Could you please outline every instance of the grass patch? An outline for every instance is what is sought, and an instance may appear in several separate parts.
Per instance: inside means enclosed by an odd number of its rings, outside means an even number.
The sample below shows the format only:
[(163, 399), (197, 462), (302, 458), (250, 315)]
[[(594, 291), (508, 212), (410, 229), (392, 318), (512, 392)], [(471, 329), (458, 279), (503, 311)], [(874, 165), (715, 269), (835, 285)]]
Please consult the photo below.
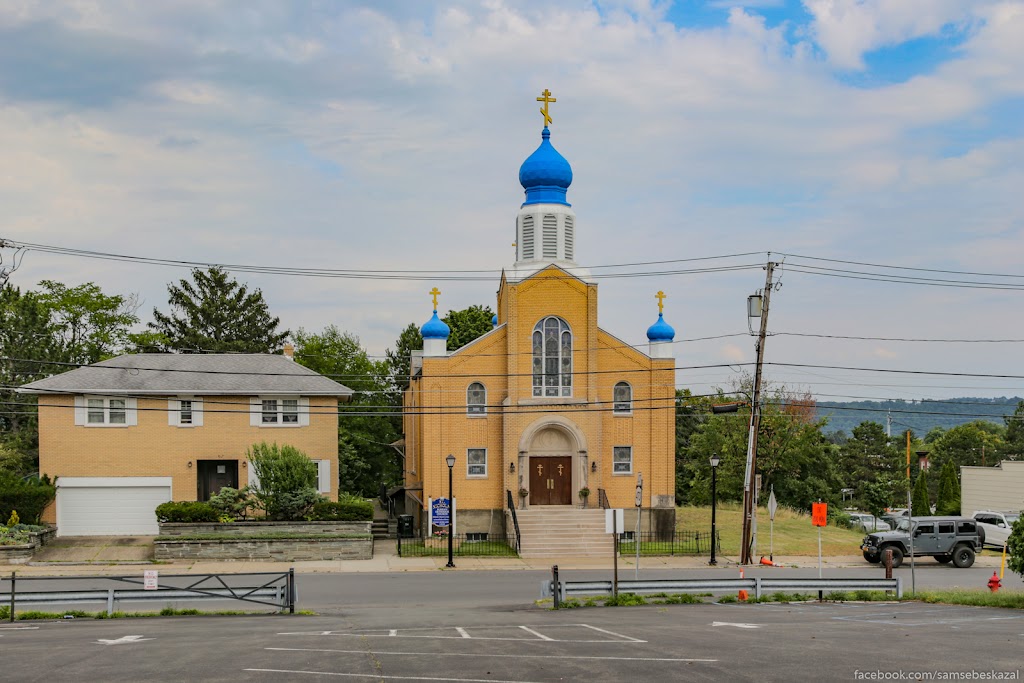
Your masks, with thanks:
[[(99, 620), (112, 619), (126, 619), (177, 616), (257, 616), (265, 614), (284, 614), (283, 612), (277, 613), (251, 612), (231, 610), (201, 611), (197, 609), (178, 609), (167, 607), (158, 612), (128, 612), (116, 611), (109, 615), (105, 610), (93, 613), (80, 610), (70, 610), (62, 612), (48, 612), (36, 610), (32, 610), (16, 613), (15, 620), (20, 621), (49, 620), (76, 618), (90, 618)], [(0, 608), (0, 622), (9, 620), (10, 610), (8, 606)], [(308, 610), (297, 610), (296, 615), (315, 616), (315, 612)]]
[(948, 590), (918, 591), (914, 598), (904, 597), (904, 600), (919, 600), (927, 603), (948, 604), (1015, 609), (1024, 609), (1024, 592), (999, 590), (996, 594), (985, 590), (974, 590), (950, 589)]
[(623, 606), (636, 606), (648, 604), (645, 598), (640, 595), (632, 593), (620, 593), (616, 596), (605, 598), (604, 603), (604, 607)]
[[(817, 528), (812, 526), (810, 515), (779, 507), (775, 517), (773, 551), (775, 555), (816, 556), (818, 551)], [(720, 537), (720, 553), (724, 555), (738, 555), (741, 543), (742, 523), (742, 506), (738, 503), (718, 503), (716, 524)], [(842, 555), (860, 555), (859, 545), (865, 533), (834, 526), (822, 528), (822, 553), (827, 556)], [(711, 530), (711, 506), (682, 506), (677, 509), (677, 530)], [(769, 548), (770, 522), (767, 508), (758, 507), (758, 551), (767, 557)]]
[[(453, 550), (453, 557), (517, 557), (518, 555), (514, 547), (502, 541), (461, 541)], [(422, 539), (401, 539), (401, 557), (447, 557), (448, 551), (447, 545), (426, 546)]]

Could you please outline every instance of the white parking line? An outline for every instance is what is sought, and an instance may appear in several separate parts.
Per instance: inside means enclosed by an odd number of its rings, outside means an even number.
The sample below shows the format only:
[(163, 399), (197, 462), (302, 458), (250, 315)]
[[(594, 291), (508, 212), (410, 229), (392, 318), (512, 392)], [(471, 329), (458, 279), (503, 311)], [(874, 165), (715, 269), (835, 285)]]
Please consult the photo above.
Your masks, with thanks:
[(540, 639), (549, 641), (553, 640), (553, 639), (538, 632), (526, 626), (520, 626), (519, 628), (531, 634), (536, 636)]
[(578, 624), (581, 626), (600, 632), (614, 636), (630, 642), (648, 642), (641, 640), (637, 639), (607, 630), (596, 627), (586, 624)]
[(249, 672), (263, 672), (281, 674), (302, 674), (328, 676), (369, 678), (380, 680), (406, 680), (429, 681), (448, 681), (458, 683), (548, 683), (546, 682), (518, 681), (495, 679), (491, 678), (487, 679), (454, 678), (446, 677), (406, 676), (396, 676), (377, 674), (364, 674), (298, 670), (286, 670), (251, 668), (243, 670)]
[(472, 637), (467, 633), (465, 629), (460, 627), (456, 627), (456, 630), (460, 635), (463, 639), (464, 638), (468, 639)]
[(473, 653), (447, 653), (380, 651), (301, 648), (266, 647), (265, 650), (276, 651), (305, 652), (316, 652), (342, 654), (361, 654), (404, 656), (470, 657), (533, 659), (562, 659), (628, 661), (688, 662), (702, 662), (711, 663), (719, 661), (718, 659), (700, 658), (665, 658), (643, 657), (589, 656), (567, 655), (539, 655), (517, 654)]

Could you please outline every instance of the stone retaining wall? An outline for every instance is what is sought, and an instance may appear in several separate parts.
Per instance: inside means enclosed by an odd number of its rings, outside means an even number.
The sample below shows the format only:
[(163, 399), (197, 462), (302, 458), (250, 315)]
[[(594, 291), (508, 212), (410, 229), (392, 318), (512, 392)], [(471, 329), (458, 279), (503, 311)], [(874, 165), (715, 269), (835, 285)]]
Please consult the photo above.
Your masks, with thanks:
[(289, 561), (340, 560), (368, 560), (372, 558), (373, 538), (338, 539), (309, 537), (296, 539), (224, 539), (196, 540), (158, 539), (154, 540), (154, 560), (194, 559)]
[(56, 536), (56, 528), (50, 528), (46, 530), (38, 532), (30, 532), (29, 536), (30, 540), (27, 544), (11, 546), (0, 546), (0, 564), (24, 564), (31, 560), (32, 557), (38, 548), (50, 542)]
[(280, 533), (308, 533), (312, 536), (323, 534), (370, 534), (371, 522), (307, 521), (286, 522), (280, 521), (241, 521), (230, 523), (159, 523), (159, 536), (236, 535), (241, 536)]

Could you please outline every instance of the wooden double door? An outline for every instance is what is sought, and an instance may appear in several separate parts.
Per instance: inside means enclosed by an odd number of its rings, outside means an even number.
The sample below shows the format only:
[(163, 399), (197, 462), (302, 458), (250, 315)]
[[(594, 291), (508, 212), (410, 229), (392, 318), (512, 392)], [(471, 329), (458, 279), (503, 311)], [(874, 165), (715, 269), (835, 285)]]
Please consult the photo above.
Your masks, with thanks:
[(530, 492), (529, 501), (531, 505), (572, 505), (572, 479), (571, 468), (572, 460), (571, 456), (557, 456), (553, 457), (530, 457)]

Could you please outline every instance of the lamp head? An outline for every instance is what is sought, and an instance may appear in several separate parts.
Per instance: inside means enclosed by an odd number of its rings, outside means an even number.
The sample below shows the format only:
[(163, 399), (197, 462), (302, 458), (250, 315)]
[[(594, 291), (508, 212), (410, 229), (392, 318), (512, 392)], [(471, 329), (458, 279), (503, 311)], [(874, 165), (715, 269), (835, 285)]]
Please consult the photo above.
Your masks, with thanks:
[(720, 458), (717, 454), (711, 456), (709, 460), (710, 464), (712, 468), (717, 468), (720, 463)]
[(449, 468), (453, 468), (455, 463), (455, 459), (454, 455), (450, 454), (446, 457), (446, 463)]

